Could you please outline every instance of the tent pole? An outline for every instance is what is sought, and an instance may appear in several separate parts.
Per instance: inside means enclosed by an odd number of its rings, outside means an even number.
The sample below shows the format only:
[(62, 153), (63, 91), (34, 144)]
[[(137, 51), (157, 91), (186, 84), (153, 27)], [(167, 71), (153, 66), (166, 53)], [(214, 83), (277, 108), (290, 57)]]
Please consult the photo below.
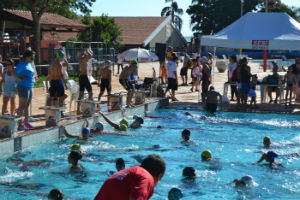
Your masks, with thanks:
[(242, 49), (240, 49), (240, 57), (242, 54)]
[(263, 66), (264, 72), (266, 72), (267, 66), (267, 51), (265, 48), (264, 53), (264, 65)]
[(213, 70), (211, 71), (213, 71), (212, 80), (212, 86), (214, 84), (214, 80), (215, 76), (214, 78), (215, 74), (216, 61), (215, 56), (216, 58), (216, 47), (214, 47), (214, 52), (213, 57), (214, 57), (212, 65)]

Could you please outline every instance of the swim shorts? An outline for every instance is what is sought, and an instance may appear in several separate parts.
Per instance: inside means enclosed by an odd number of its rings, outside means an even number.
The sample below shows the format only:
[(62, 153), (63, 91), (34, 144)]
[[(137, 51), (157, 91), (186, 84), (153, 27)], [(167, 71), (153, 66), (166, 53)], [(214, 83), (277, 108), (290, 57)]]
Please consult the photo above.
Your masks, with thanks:
[(131, 81), (120, 79), (119, 80), (120, 83), (127, 91), (133, 89), (133, 85), (129, 82)]
[(178, 89), (178, 85), (176, 79), (172, 78), (168, 78), (168, 89), (175, 90), (177, 90)]
[(250, 89), (250, 84), (248, 83), (241, 83), (242, 89), (242, 93), (244, 94), (248, 94)]
[(92, 92), (92, 87), (87, 75), (81, 75), (80, 74), (79, 79), (80, 92), (84, 92), (85, 88), (88, 92)]
[(64, 88), (63, 84), (61, 80), (51, 80), (50, 83), (50, 87), (49, 91), (50, 93), (50, 97), (55, 97), (53, 98), (62, 97), (65, 95), (64, 92)]
[(111, 91), (111, 85), (109, 83), (109, 79), (101, 79), (100, 90), (101, 91), (105, 91), (105, 88), (108, 92)]
[(18, 84), (17, 89), (19, 97), (23, 98), (27, 98), (28, 99), (32, 98), (33, 92), (33, 91), (31, 87), (27, 87), (19, 85)]
[(188, 68), (187, 67), (183, 67), (182, 69), (181, 67), (180, 75), (182, 76), (186, 76), (187, 74)]

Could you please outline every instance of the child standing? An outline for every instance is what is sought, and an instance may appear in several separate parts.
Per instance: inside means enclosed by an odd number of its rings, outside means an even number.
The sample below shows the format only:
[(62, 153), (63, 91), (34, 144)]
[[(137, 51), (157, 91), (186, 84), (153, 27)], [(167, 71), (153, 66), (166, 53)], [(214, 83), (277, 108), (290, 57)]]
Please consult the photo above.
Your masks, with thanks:
[(195, 91), (198, 91), (198, 87), (200, 79), (200, 73), (201, 73), (200, 69), (201, 71), (200, 66), (200, 57), (197, 57), (194, 67), (192, 71), (193, 83), (193, 84), (191, 89), (192, 93), (195, 86)]
[(284, 82), (286, 83), (286, 90), (285, 105), (287, 105), (288, 95), (290, 95), (289, 101), (289, 105), (291, 105), (292, 94), (293, 90), (293, 85), (297, 83), (296, 79), (295, 75), (292, 73), (292, 69), (293, 68), (289, 67), (287, 72), (284, 78)]
[(4, 93), (2, 111), (2, 115), (9, 111), (7, 111), (7, 106), (10, 99), (10, 109), (11, 115), (13, 115), (15, 111), (15, 100), (16, 94), (17, 82), (15, 78), (13, 77), (12, 73), (14, 66), (14, 62), (13, 60), (9, 60), (8, 63), (8, 67), (7, 71), (3, 73), (1, 82), (0, 83), (0, 90), (2, 93), (2, 86), (4, 82)]
[(250, 105), (252, 108), (252, 103), (254, 103), (254, 108), (256, 108), (256, 90), (255, 92), (256, 88), (257, 80), (257, 75), (252, 75), (252, 79), (250, 83), (250, 87), (249, 94), (248, 93), (249, 97), (251, 97)]
[[(106, 89), (107, 91), (107, 105), (109, 108), (110, 102), (111, 86), (112, 72), (110, 68), (112, 63), (111, 62), (110, 60), (106, 60), (105, 63), (105, 67), (101, 69), (98, 78), (98, 85), (100, 88), (100, 92), (98, 97), (98, 101), (100, 101), (101, 98), (105, 91)], [(99, 106), (99, 104), (97, 104), (97, 108), (100, 109)]]

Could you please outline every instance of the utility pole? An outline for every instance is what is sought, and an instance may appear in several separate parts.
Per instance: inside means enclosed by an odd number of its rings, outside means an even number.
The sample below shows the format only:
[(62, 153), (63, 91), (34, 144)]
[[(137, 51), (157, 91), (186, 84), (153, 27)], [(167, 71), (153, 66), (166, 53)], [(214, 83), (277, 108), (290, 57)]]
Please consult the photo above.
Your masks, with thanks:
[(268, 12), (269, 0), (265, 0), (265, 12), (267, 13)]
[(241, 18), (243, 15), (243, 6), (244, 0), (241, 0)]

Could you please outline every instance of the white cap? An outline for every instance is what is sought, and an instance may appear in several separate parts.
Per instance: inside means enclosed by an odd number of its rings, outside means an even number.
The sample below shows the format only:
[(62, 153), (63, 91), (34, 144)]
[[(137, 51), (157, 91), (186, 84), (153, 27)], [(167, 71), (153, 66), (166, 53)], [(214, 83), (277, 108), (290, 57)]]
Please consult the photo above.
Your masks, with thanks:
[(93, 56), (93, 51), (91, 49), (87, 49), (87, 51), (86, 51), (89, 55)]

